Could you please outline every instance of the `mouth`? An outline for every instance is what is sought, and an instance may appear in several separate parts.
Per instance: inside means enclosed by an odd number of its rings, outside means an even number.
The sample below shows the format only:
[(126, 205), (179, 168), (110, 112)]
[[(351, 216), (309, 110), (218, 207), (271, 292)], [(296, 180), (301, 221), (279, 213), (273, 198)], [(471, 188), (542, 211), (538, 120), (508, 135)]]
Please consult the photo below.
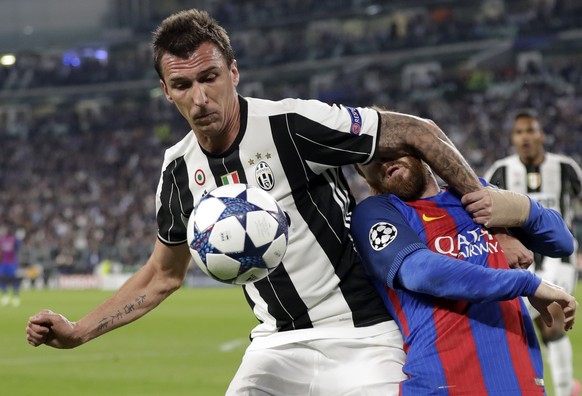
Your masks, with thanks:
[(388, 179), (389, 179), (395, 175), (403, 169), (403, 166), (400, 164), (393, 164), (389, 166), (388, 166), (385, 172), (385, 178)]
[(197, 123), (203, 124), (207, 124), (211, 122), (213, 117), (214, 113), (207, 113), (205, 114), (201, 114), (194, 117), (194, 121)]

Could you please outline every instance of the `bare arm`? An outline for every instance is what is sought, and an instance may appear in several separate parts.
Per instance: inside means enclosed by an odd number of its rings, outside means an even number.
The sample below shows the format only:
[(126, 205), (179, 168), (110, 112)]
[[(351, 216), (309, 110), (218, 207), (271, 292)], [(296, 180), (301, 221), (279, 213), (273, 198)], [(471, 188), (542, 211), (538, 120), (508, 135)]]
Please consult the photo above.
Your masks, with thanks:
[(48, 310), (41, 311), (29, 319), (26, 331), (28, 342), (34, 346), (44, 344), (57, 348), (74, 348), (112, 330), (133, 322), (153, 309), (182, 285), (191, 257), (186, 244), (169, 247), (156, 240), (155, 248), (147, 263), (126, 282), (114, 295), (102, 303), (77, 322), (70, 322), (63, 316)]
[(406, 155), (411, 155), (419, 157), (429, 164), (434, 171), (449, 185), (462, 194), (479, 190), (483, 188), (475, 173), (451, 141), (434, 122), (410, 115), (388, 111), (380, 111), (381, 117), (381, 128), (378, 155), (384, 158), (396, 158)]
[(533, 296), (529, 296), (528, 298), (533, 307), (539, 312), (541, 317), (548, 326), (553, 326), (553, 320), (552, 311), (555, 309), (549, 307), (557, 304), (561, 309), (564, 315), (564, 330), (568, 331), (572, 329), (576, 316), (577, 309), (579, 304), (574, 297), (569, 294), (563, 289), (544, 280), (541, 283)]

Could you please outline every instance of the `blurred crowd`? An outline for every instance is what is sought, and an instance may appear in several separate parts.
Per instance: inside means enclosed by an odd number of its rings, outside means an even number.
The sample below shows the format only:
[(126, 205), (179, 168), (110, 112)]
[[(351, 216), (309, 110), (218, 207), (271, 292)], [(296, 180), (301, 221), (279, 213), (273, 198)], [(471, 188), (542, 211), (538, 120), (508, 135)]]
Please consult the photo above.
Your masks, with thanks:
[[(513, 60), (496, 67), (447, 68), (444, 62), (424, 62), (420, 72), (404, 74), (405, 65), (386, 62), (382, 56), (396, 49), (422, 48), (490, 38), (511, 38), (514, 46), (530, 42), (515, 33), (520, 29), (536, 30), (551, 20), (553, 28), (569, 29), (578, 17), (560, 1), (511, 2), (513, 6), (526, 3), (531, 7), (509, 12), (504, 1), (471, 2), (477, 9), (470, 20), (452, 10), (449, 2), (436, 2), (438, 7), (409, 7), (406, 12), (369, 1), (309, 1), (287, 0), (267, 8), (264, 1), (226, 2), (209, 0), (210, 11), (230, 29), (242, 78), (239, 92), (277, 100), (284, 97), (316, 98), (331, 103), (362, 106), (373, 105), (430, 118), (448, 134), (478, 173), (482, 173), (493, 161), (510, 153), (509, 131), (513, 112), (524, 107), (538, 110), (548, 136), (548, 149), (582, 159), (582, 59), (554, 54), (520, 63)], [(23, 263), (41, 265), (47, 273), (91, 273), (104, 260), (112, 260), (132, 270), (147, 258), (156, 235), (155, 194), (164, 150), (184, 135), (190, 128), (156, 90), (157, 81), (151, 64), (147, 39), (111, 49), (106, 57), (78, 52), (79, 62), (63, 63), (63, 51), (55, 50), (24, 54), (13, 67), (0, 67), (0, 96), (10, 103), (0, 107), (0, 216), (24, 238)], [(273, 80), (245, 79), (245, 73), (290, 62), (318, 64), (335, 59), (341, 64), (355, 61), (353, 55), (366, 55), (366, 61), (353, 68), (337, 68), (327, 74), (307, 71), (303, 78), (278, 76)], [(358, 201), (367, 195), (367, 187), (348, 169), (348, 175)], [(300, 22), (306, 7), (312, 20), (306, 29)], [(121, 89), (103, 89), (116, 81)], [(65, 87), (73, 87), (70, 94), (62, 95)]]
[[(512, 39), (521, 35), (545, 36), (582, 26), (582, 4), (574, 0), (485, 0), (472, 2), (454, 1), (405, 1), (379, 2), (371, 0), (287, 0), (274, 2), (263, 0), (236, 2), (207, 0), (198, 2), (228, 29), (240, 69), (274, 66), (283, 64), (354, 57), (446, 44), (463, 43), (489, 39)], [(27, 50), (18, 52), (18, 62), (9, 68), (0, 68), (0, 91), (15, 91), (34, 88), (104, 83), (152, 78), (153, 68), (143, 66), (150, 64), (150, 55), (147, 43), (149, 35), (162, 18), (177, 10), (193, 6), (190, 0), (168, 2), (138, 28), (131, 39), (113, 43), (106, 49), (81, 45), (77, 48), (37, 51)]]

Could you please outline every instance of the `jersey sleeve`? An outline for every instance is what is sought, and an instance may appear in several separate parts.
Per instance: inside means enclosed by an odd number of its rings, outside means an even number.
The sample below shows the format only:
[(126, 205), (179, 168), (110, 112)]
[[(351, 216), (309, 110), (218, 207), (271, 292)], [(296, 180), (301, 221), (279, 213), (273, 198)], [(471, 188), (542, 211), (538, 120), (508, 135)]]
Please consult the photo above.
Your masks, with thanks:
[(315, 173), (320, 173), (327, 168), (366, 162), (370, 161), (377, 149), (380, 121), (378, 112), (370, 108), (354, 107), (339, 105), (331, 105), (315, 100), (302, 101), (298, 100), (289, 101), (285, 122), (285, 127), (291, 135), (296, 150)]
[(158, 226), (158, 239), (163, 243), (167, 245), (177, 245), (187, 242), (187, 231), (186, 227), (188, 214), (185, 211), (185, 206), (192, 207), (193, 198), (190, 190), (186, 187), (188, 184), (187, 177), (186, 164), (182, 156), (166, 164), (161, 174), (157, 189), (156, 198), (156, 218)]
[(571, 255), (574, 250), (574, 238), (559, 212), (545, 207), (534, 199), (530, 198), (530, 213), (528, 218), (521, 228), (512, 229), (512, 231), (519, 240), (529, 249), (546, 256), (553, 257), (563, 257)]
[(398, 282), (404, 289), (443, 298), (468, 301), (474, 303), (509, 300), (521, 296), (530, 296), (534, 294), (542, 280), (531, 272), (526, 270), (518, 270), (497, 269), (475, 265), (459, 263), (460, 260), (455, 259), (427, 250), (418, 250), (407, 256), (401, 264), (397, 276)]
[(394, 287), (394, 281), (399, 268), (405, 258), (414, 251), (421, 249), (428, 249), (416, 233), (408, 224), (407, 220), (394, 205), (387, 194), (369, 197), (356, 206), (353, 214), (351, 232), (357, 250), (361, 257), (365, 267), (369, 274), (390, 287)]

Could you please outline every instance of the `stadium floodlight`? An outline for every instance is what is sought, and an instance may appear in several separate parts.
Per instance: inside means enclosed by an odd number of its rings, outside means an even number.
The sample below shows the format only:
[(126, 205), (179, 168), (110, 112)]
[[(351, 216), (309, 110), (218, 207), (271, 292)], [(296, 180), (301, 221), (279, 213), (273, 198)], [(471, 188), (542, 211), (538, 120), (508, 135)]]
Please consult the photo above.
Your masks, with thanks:
[(5, 66), (10, 66), (14, 65), (16, 61), (16, 57), (12, 54), (6, 54), (1, 56), (0, 57), (0, 65)]

